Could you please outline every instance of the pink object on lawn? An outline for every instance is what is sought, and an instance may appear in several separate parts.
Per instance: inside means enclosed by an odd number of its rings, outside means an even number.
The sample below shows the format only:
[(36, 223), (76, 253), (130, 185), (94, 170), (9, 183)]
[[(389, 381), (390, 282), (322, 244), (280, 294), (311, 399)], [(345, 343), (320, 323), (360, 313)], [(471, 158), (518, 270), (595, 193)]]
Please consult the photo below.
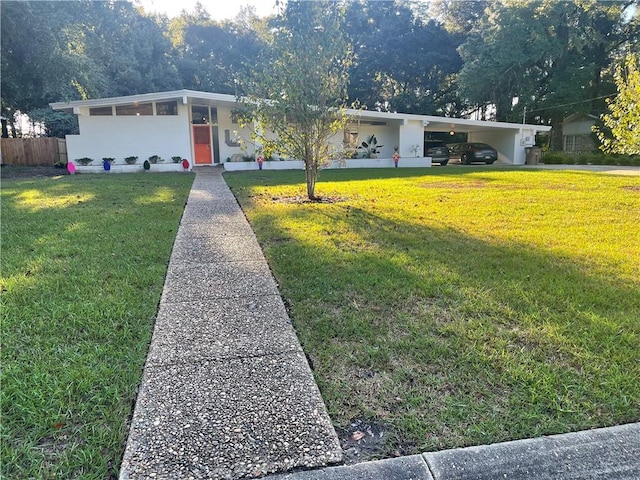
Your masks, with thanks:
[(76, 168), (73, 162), (69, 161), (67, 164), (67, 169), (70, 175), (71, 173), (71, 175), (75, 174)]

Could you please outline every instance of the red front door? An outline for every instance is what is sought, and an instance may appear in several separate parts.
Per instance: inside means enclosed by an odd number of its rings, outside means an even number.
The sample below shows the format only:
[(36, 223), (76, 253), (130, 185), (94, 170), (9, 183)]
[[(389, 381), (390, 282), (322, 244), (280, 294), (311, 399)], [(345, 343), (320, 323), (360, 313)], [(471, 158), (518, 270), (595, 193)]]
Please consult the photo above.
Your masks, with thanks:
[(211, 145), (211, 140), (210, 127), (207, 125), (194, 125), (193, 128), (194, 150), (195, 160), (195, 164), (212, 164)]

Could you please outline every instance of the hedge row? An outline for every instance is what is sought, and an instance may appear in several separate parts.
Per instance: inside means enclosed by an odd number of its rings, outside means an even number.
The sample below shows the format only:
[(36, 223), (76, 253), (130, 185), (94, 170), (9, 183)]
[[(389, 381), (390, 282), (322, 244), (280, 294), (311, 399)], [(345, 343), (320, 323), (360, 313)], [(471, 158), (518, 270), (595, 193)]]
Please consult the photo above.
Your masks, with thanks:
[(543, 156), (541, 162), (545, 164), (558, 164), (581, 165), (608, 165), (631, 166), (640, 166), (640, 156), (636, 155), (627, 155), (607, 154), (595, 152), (572, 153), (560, 152), (546, 152)]

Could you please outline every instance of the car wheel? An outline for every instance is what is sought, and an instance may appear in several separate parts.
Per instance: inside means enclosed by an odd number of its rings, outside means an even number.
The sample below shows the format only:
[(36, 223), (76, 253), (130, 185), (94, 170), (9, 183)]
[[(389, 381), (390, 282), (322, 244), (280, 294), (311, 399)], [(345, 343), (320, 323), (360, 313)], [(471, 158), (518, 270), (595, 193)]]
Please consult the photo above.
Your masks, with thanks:
[(442, 162), (441, 161), (440, 166), (446, 166), (448, 164), (448, 160)]
[(469, 163), (468, 158), (466, 154), (463, 154), (461, 157), (461, 164), (466, 165), (470, 164)]
[(493, 164), (495, 161), (496, 160), (491, 160), (493, 161), (486, 161), (486, 164), (489, 165)]

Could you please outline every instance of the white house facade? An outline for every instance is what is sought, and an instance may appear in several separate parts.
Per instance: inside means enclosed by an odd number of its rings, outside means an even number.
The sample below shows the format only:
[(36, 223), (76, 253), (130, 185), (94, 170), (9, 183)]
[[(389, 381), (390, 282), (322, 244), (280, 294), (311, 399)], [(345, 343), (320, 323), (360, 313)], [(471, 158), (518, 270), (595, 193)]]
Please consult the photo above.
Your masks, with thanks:
[[(232, 95), (183, 90), (89, 100), (52, 103), (51, 108), (77, 114), (80, 135), (66, 135), (68, 158), (75, 163), (77, 159), (89, 158), (94, 160), (87, 169), (97, 169), (102, 163), (102, 158), (114, 158), (113, 170), (141, 169), (143, 161), (153, 156), (159, 156), (164, 169), (182, 169), (182, 163), (177, 163), (178, 158), (187, 160), (190, 166), (224, 164), (227, 169), (258, 169), (256, 162), (241, 161), (255, 159), (256, 149), (249, 130), (241, 130), (234, 119), (233, 111), (241, 106)], [(499, 163), (520, 165), (525, 163), (525, 148), (534, 144), (536, 133), (550, 131), (547, 126), (504, 123), (363, 110), (347, 110), (350, 120), (345, 132), (336, 135), (332, 141), (338, 147), (347, 144), (355, 145), (374, 134), (381, 148), (375, 159), (359, 160), (335, 160), (333, 167), (393, 167), (392, 156), (396, 145), (401, 159), (399, 166), (431, 166), (430, 158), (423, 156), (425, 132), (444, 132), (467, 133), (468, 141), (489, 143), (499, 151)], [(275, 162), (264, 162), (265, 169), (288, 168), (302, 168), (301, 162)], [(125, 157), (139, 157), (135, 165), (125, 167)]]

